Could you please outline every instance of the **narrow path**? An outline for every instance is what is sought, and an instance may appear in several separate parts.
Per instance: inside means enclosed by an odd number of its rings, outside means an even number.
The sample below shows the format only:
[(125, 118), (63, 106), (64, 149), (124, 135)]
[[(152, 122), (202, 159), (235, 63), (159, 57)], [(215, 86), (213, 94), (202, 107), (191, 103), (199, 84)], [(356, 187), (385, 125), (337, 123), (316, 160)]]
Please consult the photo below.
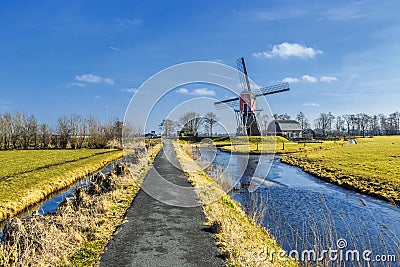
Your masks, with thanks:
[[(169, 205), (159, 201), (147, 194), (144, 190), (140, 190), (126, 215), (127, 222), (121, 226), (120, 230), (115, 237), (111, 240), (101, 258), (100, 266), (226, 266), (218, 251), (213, 236), (203, 224), (207, 220), (200, 206), (189, 208)], [(143, 187), (146, 187), (165, 191), (165, 187), (161, 187), (165, 182), (160, 181), (160, 173), (162, 177), (170, 182), (183, 187), (191, 188), (183, 171), (175, 167), (179, 165), (170, 140), (165, 140), (163, 148), (157, 156), (153, 166), (145, 178)], [(197, 195), (192, 188), (191, 191), (185, 190), (185, 196), (197, 201)], [(179, 192), (174, 191), (167, 198), (171, 199), (178, 196)], [(162, 192), (164, 199), (167, 192)]]

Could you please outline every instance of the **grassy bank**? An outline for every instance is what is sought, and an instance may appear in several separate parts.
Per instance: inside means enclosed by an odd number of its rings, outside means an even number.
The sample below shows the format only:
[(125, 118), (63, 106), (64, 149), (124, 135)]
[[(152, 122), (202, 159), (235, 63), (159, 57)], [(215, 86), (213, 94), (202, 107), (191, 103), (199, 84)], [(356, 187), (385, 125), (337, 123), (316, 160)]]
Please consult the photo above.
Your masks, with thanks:
[(96, 171), (111, 162), (115, 161), (123, 156), (123, 152), (116, 150), (32, 150), (28, 151), (0, 151), (0, 160), (2, 160), (2, 166), (0, 180), (0, 221), (9, 218), (22, 211), (29, 206), (34, 204), (44, 199), (52, 193), (67, 187), (76, 181), (76, 180)]
[[(208, 220), (208, 224), (215, 233), (217, 244), (221, 252), (226, 258), (226, 263), (230, 266), (297, 266), (296, 262), (289, 260), (286, 256), (283, 261), (277, 258), (278, 254), (277, 252), (282, 250), (276, 243), (276, 241), (271, 237), (266, 229), (259, 225), (252, 219), (245, 214), (239, 204), (231, 199), (212, 178), (209, 177), (184, 151), (181, 147), (191, 145), (180, 145), (174, 143), (178, 158), (183, 169), (186, 173), (190, 181), (195, 188), (200, 200), (203, 204), (203, 208)], [(273, 251), (277, 253), (269, 253)]]
[(333, 148), (335, 149), (313, 151), (311, 152), (286, 155), (281, 158), (283, 162), (301, 167), (305, 171), (314, 175), (322, 179), (349, 189), (380, 198), (385, 199), (398, 204), (400, 203), (400, 136), (384, 136), (386, 137), (362, 138), (358, 138), (355, 145)]
[(271, 153), (283, 154), (317, 150), (336, 147), (343, 146), (348, 143), (344, 141), (320, 141), (295, 142), (291, 141), (283, 137), (279, 136), (271, 137), (273, 136), (249, 137), (238, 136), (234, 137), (225, 137), (217, 138), (213, 140), (214, 144), (222, 151), (233, 153), (248, 153), (252, 154)]
[(4, 241), (0, 245), (0, 266), (97, 266), (104, 248), (115, 232), (117, 226), (123, 223), (126, 210), (139, 190), (139, 186), (148, 170), (151, 163), (161, 146), (156, 145), (149, 148), (150, 158), (145, 153), (137, 153), (133, 155), (136, 163), (129, 165), (129, 169), (124, 165), (120, 165), (108, 175), (97, 175), (87, 190), (77, 190), (74, 197), (63, 202), (55, 214), (42, 216), (38, 215), (28, 219), (21, 220), (14, 218), (8, 222)]

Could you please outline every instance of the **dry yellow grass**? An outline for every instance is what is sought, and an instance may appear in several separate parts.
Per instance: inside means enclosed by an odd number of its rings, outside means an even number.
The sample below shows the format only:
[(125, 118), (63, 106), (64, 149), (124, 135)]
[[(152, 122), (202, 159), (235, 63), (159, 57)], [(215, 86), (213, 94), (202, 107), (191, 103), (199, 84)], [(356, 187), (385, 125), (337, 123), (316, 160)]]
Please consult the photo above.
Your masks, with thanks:
[[(178, 143), (174, 143), (178, 158), (183, 169), (196, 190), (208, 220), (207, 224), (217, 232), (215, 235), (221, 253), (227, 257), (226, 263), (230, 266), (298, 266), (297, 263), (284, 256), (282, 260), (277, 257), (278, 252), (283, 250), (277, 244), (275, 240), (271, 237), (266, 229), (259, 225), (253, 220), (245, 214), (239, 204), (231, 199), (212, 178), (211, 178), (184, 152), (185, 148), (180, 148)], [(266, 251), (270, 252), (275, 251), (275, 253), (267, 254)], [(181, 145), (185, 147), (190, 145)]]

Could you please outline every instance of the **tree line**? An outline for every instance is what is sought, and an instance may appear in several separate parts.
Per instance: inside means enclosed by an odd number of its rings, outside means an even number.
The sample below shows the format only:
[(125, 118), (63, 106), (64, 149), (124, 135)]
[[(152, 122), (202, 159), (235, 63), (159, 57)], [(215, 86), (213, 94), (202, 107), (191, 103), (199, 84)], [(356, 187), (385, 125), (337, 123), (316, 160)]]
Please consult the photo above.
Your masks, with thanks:
[[(330, 112), (326, 113), (320, 113), (314, 121), (314, 130), (317, 135), (328, 136), (355, 135), (363, 136), (370, 135), (400, 135), (400, 112), (396, 111), (388, 115), (382, 114), (369, 115), (365, 113), (347, 114), (336, 116)], [(296, 115), (296, 119), (299, 123), (303, 131), (311, 128), (311, 124), (302, 111)], [(275, 114), (275, 119), (290, 119), (290, 116), (286, 114), (281, 115)]]
[[(313, 121), (313, 125), (303, 112), (299, 112), (294, 119), (299, 123), (303, 132), (311, 132), (315, 135), (324, 137), (350, 135), (354, 136), (377, 135), (400, 135), (400, 112), (396, 111), (388, 115), (381, 114), (373, 115), (369, 115), (365, 113), (347, 114), (336, 116), (330, 112), (326, 113), (320, 113), (317, 118)], [(179, 132), (191, 135), (197, 135), (201, 127), (204, 127), (205, 134), (209, 136), (213, 136), (213, 130), (215, 126), (219, 121), (216, 115), (211, 111), (203, 116), (194, 112), (186, 112), (176, 121), (169, 119), (164, 119), (159, 126), (161, 131), (164, 136), (174, 136)], [(283, 114), (274, 114), (272, 119), (266, 115), (258, 116), (258, 124), (263, 135), (267, 135), (268, 126), (272, 120), (292, 120), (291, 116), (285, 113)]]
[(215, 127), (219, 120), (213, 112), (209, 112), (202, 116), (198, 113), (194, 112), (186, 112), (176, 121), (169, 119), (163, 119), (159, 126), (163, 136), (175, 136), (179, 132), (180, 134), (189, 135), (195, 136), (199, 134), (200, 127), (204, 127), (204, 130), (208, 136), (213, 136), (214, 132), (213, 131)]
[(64, 115), (59, 117), (56, 125), (52, 127), (45, 123), (39, 123), (35, 115), (18, 112), (13, 113), (8, 113), (0, 114), (0, 149), (39, 149), (58, 148), (62, 149), (69, 148), (77, 149), (84, 148), (93, 148), (120, 147), (122, 142), (122, 134), (123, 122), (117, 119), (111, 119), (105, 123), (101, 122), (93, 116), (86, 118), (75, 114), (68, 116)]

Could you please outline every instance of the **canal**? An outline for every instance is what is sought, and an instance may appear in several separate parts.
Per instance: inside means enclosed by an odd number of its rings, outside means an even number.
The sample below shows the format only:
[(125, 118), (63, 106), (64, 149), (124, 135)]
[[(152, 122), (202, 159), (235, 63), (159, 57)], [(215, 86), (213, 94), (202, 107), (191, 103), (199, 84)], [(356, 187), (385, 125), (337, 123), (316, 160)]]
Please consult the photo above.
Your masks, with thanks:
[[(268, 229), (285, 251), (293, 256), (301, 259), (302, 252), (313, 250), (316, 258), (321, 257), (322, 267), (330, 261), (330, 266), (399, 266), (400, 209), (386, 202), (345, 189), (320, 180), (306, 173), (299, 168), (282, 163), (278, 156), (254, 155), (246, 156), (217, 151), (212, 157), (212, 164), (213, 168), (209, 168), (209, 172), (215, 178), (222, 174), (231, 181), (235, 181), (234, 190), (230, 190), (231, 197), (242, 205), (245, 212), (260, 220), (263, 226)], [(351, 258), (351, 252), (346, 256), (346, 252), (355, 250), (359, 251), (359, 261)], [(337, 251), (333, 261), (329, 260), (325, 250)], [(255, 191), (248, 190), (253, 183), (257, 186)], [(384, 258), (395, 262), (378, 262)], [(269, 171), (267, 175), (263, 167)], [(363, 253), (367, 253), (364, 260)]]

